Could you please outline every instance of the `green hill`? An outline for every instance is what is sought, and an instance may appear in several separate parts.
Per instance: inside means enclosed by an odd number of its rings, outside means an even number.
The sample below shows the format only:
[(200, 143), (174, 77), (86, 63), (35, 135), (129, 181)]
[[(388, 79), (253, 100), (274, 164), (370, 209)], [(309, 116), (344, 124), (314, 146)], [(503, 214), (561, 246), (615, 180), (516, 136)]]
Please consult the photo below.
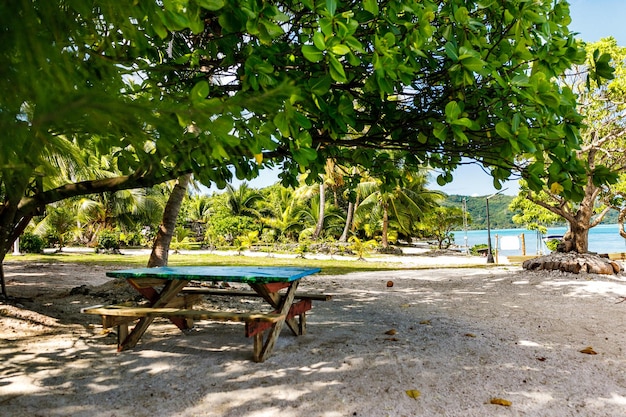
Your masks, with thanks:
[[(469, 230), (483, 230), (487, 228), (486, 209), (486, 196), (473, 197), (458, 195), (448, 195), (441, 205), (462, 208), (465, 198), (467, 211), (470, 221), (468, 227)], [(490, 223), (491, 229), (498, 229), (519, 228), (524, 226), (516, 224), (512, 221), (513, 214), (508, 208), (511, 202), (515, 197), (504, 195), (497, 195), (489, 199), (489, 207)], [(616, 224), (618, 215), (617, 211), (613, 210), (604, 219), (602, 224)], [(562, 226), (567, 226), (564, 220)]]
[[(487, 228), (487, 223), (486, 196), (477, 197), (473, 197), (457, 195), (448, 195), (441, 205), (462, 208), (464, 199), (466, 202), (466, 206), (470, 221), (468, 227), (471, 230), (481, 230)], [(498, 229), (515, 228), (520, 226), (513, 223), (512, 219), (513, 213), (507, 209), (514, 197), (505, 195), (497, 195), (489, 199), (489, 209), (490, 225), (492, 229)]]

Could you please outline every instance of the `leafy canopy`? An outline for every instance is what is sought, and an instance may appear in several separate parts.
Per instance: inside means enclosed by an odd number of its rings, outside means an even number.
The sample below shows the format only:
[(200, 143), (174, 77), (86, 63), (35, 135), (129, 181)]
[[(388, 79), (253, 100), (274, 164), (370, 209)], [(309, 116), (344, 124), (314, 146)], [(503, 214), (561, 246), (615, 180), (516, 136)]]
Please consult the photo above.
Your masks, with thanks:
[[(11, 234), (19, 221), (49, 203), (77, 195), (152, 185), (191, 172), (203, 183), (224, 186), (233, 168), (238, 179), (253, 178), (263, 166), (281, 166), (284, 183), (295, 185), (297, 174), (308, 169), (316, 179), (330, 158), (346, 165), (360, 165), (392, 187), (398, 179), (398, 159), (406, 170), (429, 164), (442, 170), (438, 182), (452, 181), (452, 171), (466, 156), (491, 168), (496, 187), (515, 170), (522, 170), (531, 188), (539, 189), (545, 180), (551, 185), (556, 171), (570, 181), (559, 181), (564, 196), (579, 196), (585, 170), (571, 154), (577, 148), (580, 122), (574, 93), (554, 78), (585, 56), (567, 27), (570, 21), (567, 1), (539, 0), (482, 1), (451, 0), (343, 1), (173, 0), (136, 2), (64, 0), (12, 1), (0, 5), (1, 59), (5, 63), (0, 69), (0, 127), (7, 137), (0, 145), (0, 190), (7, 203), (0, 216)], [(76, 147), (87, 153), (113, 156), (112, 163), (123, 175), (105, 179), (87, 175), (68, 175), (57, 187), (59, 156)], [(603, 56), (598, 56), (594, 74), (606, 73)], [(65, 163), (81, 163), (72, 156)]]

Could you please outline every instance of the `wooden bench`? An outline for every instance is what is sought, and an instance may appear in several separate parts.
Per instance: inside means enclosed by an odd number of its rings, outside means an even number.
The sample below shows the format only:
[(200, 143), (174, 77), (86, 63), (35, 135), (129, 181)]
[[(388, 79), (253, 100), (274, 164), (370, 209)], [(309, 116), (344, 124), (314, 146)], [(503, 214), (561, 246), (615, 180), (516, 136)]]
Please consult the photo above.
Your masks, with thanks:
[(193, 321), (200, 320), (246, 322), (245, 337), (254, 337), (253, 353), (256, 361), (260, 356), (263, 348), (263, 332), (279, 321), (284, 320), (296, 314), (285, 315), (272, 312), (233, 312), (189, 309), (168, 307), (164, 308), (132, 307), (121, 305), (97, 305), (81, 309), (81, 313), (98, 315), (102, 317), (103, 328), (117, 327), (118, 347), (129, 335), (128, 324), (136, 320), (145, 317), (152, 317), (175, 318)]

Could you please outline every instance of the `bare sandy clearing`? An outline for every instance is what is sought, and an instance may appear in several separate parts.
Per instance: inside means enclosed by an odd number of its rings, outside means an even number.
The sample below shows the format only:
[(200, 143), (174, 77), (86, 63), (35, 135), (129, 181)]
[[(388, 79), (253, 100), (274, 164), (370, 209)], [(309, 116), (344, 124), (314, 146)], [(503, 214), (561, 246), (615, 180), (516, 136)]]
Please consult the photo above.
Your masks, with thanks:
[[(626, 319), (626, 279), (622, 276), (578, 275), (526, 271), (508, 266), (485, 269), (437, 269), (363, 273), (307, 278), (302, 284), (306, 290), (324, 290), (335, 295), (332, 302), (314, 303), (307, 335), (297, 338), (284, 331), (273, 355), (262, 365), (250, 361), (252, 343), (237, 324), (203, 323), (185, 334), (163, 320), (151, 328), (134, 351), (115, 353), (115, 335), (102, 335), (96, 318), (79, 314), (81, 307), (132, 296), (124, 287), (110, 282), (104, 275), (105, 268), (70, 265), (7, 265), (8, 290), (19, 299), (0, 305), (0, 353), (3, 363), (0, 373), (0, 402), (3, 416), (325, 416), (626, 416)], [(69, 295), (70, 288), (90, 284), (89, 294)], [(489, 404), (494, 397), (510, 400), (510, 407)], [(407, 396), (407, 390), (420, 391), (418, 399)], [(596, 356), (579, 352), (591, 346)], [(45, 287), (33, 284), (44, 280)]]

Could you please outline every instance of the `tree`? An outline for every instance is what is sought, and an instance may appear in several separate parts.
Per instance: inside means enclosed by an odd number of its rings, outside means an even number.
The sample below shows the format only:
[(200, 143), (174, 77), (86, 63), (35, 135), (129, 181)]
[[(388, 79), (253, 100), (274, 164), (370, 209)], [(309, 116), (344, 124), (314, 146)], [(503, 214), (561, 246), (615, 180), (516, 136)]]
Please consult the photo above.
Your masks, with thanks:
[[(505, 2), (468, 3), (460, 0), (326, 2), (317, 5), (309, 1), (260, 3), (254, 0), (137, 2), (61, 0), (5, 1), (0, 8), (0, 31), (3, 35), (0, 76), (0, 128), (11, 140), (2, 141), (0, 156), (0, 262), (32, 217), (47, 205), (71, 197), (152, 186), (191, 173), (202, 183), (224, 186), (234, 173), (240, 179), (253, 178), (263, 166), (281, 166), (283, 183), (294, 185), (298, 174), (309, 168), (311, 180), (321, 174), (328, 158), (345, 165), (361, 165), (390, 185), (397, 174), (389, 160), (389, 151), (399, 152), (408, 169), (427, 163), (444, 171), (438, 181), (450, 181), (453, 168), (466, 156), (490, 167), (497, 185), (515, 169), (523, 170), (532, 189), (539, 189), (549, 164), (572, 180), (563, 187), (563, 196), (575, 195), (586, 178), (579, 162), (571, 158), (571, 149), (577, 148), (577, 127), (580, 123), (573, 92), (551, 79), (584, 57), (567, 27), (569, 20), (567, 2), (512, 0)], [(91, 176), (70, 176), (51, 188), (48, 179), (59, 175), (55, 158), (72, 146), (111, 156), (122, 175), (104, 179)]]
[[(620, 197), (620, 187), (615, 185), (618, 175), (626, 173), (626, 48), (618, 46), (612, 37), (587, 46), (587, 60), (584, 66), (574, 68), (571, 75), (564, 77), (563, 81), (571, 84), (573, 90), (579, 92), (580, 112), (585, 118), (585, 125), (581, 129), (581, 145), (574, 155), (583, 163), (587, 180), (582, 190), (582, 199), (575, 201), (565, 198), (561, 192), (563, 186), (568, 186), (568, 178), (562, 172), (548, 170), (554, 181), (550, 187), (546, 186), (539, 193), (522, 186), (521, 195), (544, 209), (532, 212), (539, 216), (545, 216), (546, 210), (566, 220), (569, 227), (560, 250), (584, 253), (588, 251), (588, 236), (589, 230), (599, 224), (610, 210), (617, 207)], [(602, 64), (608, 66), (610, 57), (615, 68), (615, 78), (604, 85), (580, 77), (591, 67)], [(613, 177), (612, 184), (603, 182), (608, 175)]]
[(405, 171), (403, 174), (405, 178), (403, 182), (398, 184), (392, 189), (382, 187), (382, 181), (374, 178), (359, 184), (359, 193), (363, 196), (363, 200), (356, 209), (356, 214), (361, 218), (380, 219), (381, 244), (384, 249), (389, 246), (388, 237), (390, 222), (394, 220), (396, 232), (403, 232), (406, 237), (410, 238), (416, 226), (416, 223), (437, 206), (437, 201), (443, 197), (442, 193), (426, 189), (427, 177), (423, 171), (415, 173)]
[(462, 208), (454, 207), (442, 207), (444, 206), (436, 208), (427, 215), (422, 221), (420, 226), (425, 236), (431, 237), (437, 240), (439, 249), (448, 248), (454, 239), (454, 235), (452, 232), (464, 224)]
[(262, 214), (261, 220), (264, 226), (269, 228), (275, 231), (274, 235), (277, 239), (283, 237), (295, 239), (295, 235), (301, 231), (304, 227), (303, 220), (304, 213), (301, 206), (301, 201), (294, 197), (294, 193), (293, 189), (284, 187), (279, 185), (274, 185), (263, 190), (265, 194), (260, 210)]
[(66, 205), (57, 205), (49, 207), (45, 216), (34, 228), (34, 233), (49, 240), (54, 240), (58, 245), (58, 251), (61, 252), (76, 231), (77, 227), (76, 216)]

